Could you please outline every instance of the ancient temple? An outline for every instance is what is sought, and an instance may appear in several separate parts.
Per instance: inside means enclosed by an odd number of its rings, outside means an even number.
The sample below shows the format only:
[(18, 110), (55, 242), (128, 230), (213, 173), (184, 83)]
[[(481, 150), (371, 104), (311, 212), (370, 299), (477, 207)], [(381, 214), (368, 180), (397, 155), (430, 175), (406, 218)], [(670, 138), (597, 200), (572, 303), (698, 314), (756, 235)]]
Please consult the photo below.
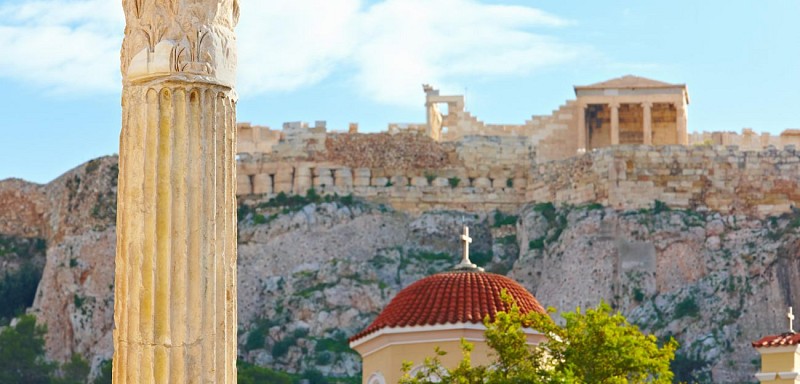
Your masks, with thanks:
[[(402, 374), (401, 369), (404, 361), (413, 361), (412, 376), (421, 369), (425, 356), (433, 356), (436, 346), (448, 353), (440, 359), (445, 367), (455, 367), (461, 359), (460, 344), (462, 338), (474, 344), (471, 356), (473, 365), (489, 364), (490, 349), (485, 341), (483, 319), (488, 315), (492, 320), (497, 312), (509, 310), (508, 306), (501, 299), (500, 292), (505, 289), (514, 299), (522, 313), (534, 312), (547, 313), (536, 298), (517, 282), (504, 276), (486, 272), (469, 261), (469, 233), (467, 227), (461, 238), (465, 245), (462, 261), (451, 270), (424, 278), (401, 290), (370, 325), (350, 339), (350, 346), (363, 357), (363, 384), (382, 384), (397, 383)], [(525, 329), (529, 344), (536, 345), (544, 341), (545, 336), (531, 329)]]
[(688, 90), (685, 84), (672, 84), (629, 75), (590, 85), (574, 87), (577, 100), (575, 108), (578, 119), (576, 127), (579, 152), (612, 145), (629, 144), (660, 145), (688, 144), (687, 119), (687, 110), (689, 102)]

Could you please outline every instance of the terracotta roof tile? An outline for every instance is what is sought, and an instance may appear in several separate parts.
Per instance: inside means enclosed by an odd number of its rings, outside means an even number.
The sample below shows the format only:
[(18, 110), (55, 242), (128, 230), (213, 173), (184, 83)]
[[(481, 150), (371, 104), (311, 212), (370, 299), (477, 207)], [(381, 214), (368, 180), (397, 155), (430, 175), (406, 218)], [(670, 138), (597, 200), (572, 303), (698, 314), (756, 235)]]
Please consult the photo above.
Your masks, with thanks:
[(756, 348), (767, 347), (776, 347), (783, 346), (796, 345), (800, 344), (800, 333), (789, 332), (777, 335), (766, 336), (757, 341), (752, 342), (752, 346)]
[(373, 322), (365, 329), (352, 337), (351, 342), (384, 328), (462, 323), (481, 323), (487, 314), (492, 320), (497, 312), (510, 309), (501, 300), (500, 293), (503, 288), (512, 296), (523, 313), (532, 311), (547, 313), (537, 299), (518, 283), (502, 275), (473, 271), (452, 271), (429, 276), (414, 283), (399, 292)]

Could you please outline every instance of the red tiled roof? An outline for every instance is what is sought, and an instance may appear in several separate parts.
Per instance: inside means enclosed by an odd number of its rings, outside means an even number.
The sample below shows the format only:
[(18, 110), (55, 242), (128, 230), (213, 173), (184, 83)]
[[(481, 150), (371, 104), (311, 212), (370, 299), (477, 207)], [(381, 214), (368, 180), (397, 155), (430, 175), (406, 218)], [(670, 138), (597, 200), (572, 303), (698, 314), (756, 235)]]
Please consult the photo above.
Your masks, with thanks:
[(401, 290), (374, 321), (365, 329), (352, 337), (351, 342), (384, 328), (462, 323), (481, 323), (487, 314), (492, 320), (497, 312), (509, 309), (501, 299), (501, 290), (505, 288), (514, 299), (523, 314), (532, 311), (547, 313), (536, 298), (517, 282), (502, 275), (473, 271), (453, 271), (436, 274), (422, 279)]
[(796, 345), (800, 344), (800, 333), (789, 332), (777, 335), (766, 336), (757, 341), (752, 342), (752, 346), (756, 348), (767, 347), (774, 347)]

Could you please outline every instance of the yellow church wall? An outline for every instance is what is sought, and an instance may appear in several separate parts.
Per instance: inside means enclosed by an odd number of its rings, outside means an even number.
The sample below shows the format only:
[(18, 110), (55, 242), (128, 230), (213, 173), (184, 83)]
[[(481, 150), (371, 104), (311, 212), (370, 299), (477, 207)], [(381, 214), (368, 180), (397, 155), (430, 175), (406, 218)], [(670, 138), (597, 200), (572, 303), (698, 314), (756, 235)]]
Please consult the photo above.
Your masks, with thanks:
[[(407, 361), (413, 362), (412, 369), (422, 365), (427, 358), (436, 356), (434, 348), (438, 347), (448, 353), (440, 358), (444, 367), (454, 367), (462, 360), (461, 345), (460, 340), (451, 340), (449, 341), (437, 341), (402, 345), (391, 345), (363, 359), (363, 383), (367, 384), (369, 379), (373, 373), (378, 372), (382, 374), (388, 384), (396, 383), (402, 375), (402, 362)], [(470, 341), (474, 346), (471, 360), (473, 365), (482, 365), (488, 363), (488, 355), (489, 349), (484, 341)]]
[(791, 352), (762, 354), (762, 372), (788, 372), (793, 371), (796, 367), (800, 366), (800, 355), (792, 351)]
[[(376, 336), (368, 336), (351, 346), (362, 355), (363, 363), (363, 376), (362, 383), (367, 384), (374, 384), (368, 380), (377, 372), (384, 378), (386, 384), (396, 384), (402, 375), (402, 365), (404, 361), (412, 362), (412, 370), (422, 365), (427, 357), (436, 357), (435, 350), (437, 346), (448, 354), (439, 358), (443, 366), (450, 368), (455, 367), (462, 359), (461, 342), (462, 338), (473, 344), (474, 348), (471, 354), (471, 361), (473, 365), (487, 365), (490, 361), (491, 351), (484, 339), (485, 328), (481, 326), (469, 325), (465, 327), (436, 326), (430, 327), (422, 327), (412, 330), (390, 330)], [(543, 335), (529, 331), (528, 336), (528, 342), (532, 345), (538, 344), (546, 339)]]

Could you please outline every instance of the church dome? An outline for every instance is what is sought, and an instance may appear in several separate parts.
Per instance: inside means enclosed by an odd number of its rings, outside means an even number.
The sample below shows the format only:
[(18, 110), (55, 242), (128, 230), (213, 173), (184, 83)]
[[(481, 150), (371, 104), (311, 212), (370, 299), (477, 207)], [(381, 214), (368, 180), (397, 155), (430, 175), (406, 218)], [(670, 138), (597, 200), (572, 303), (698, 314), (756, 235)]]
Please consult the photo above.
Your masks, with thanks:
[(365, 329), (351, 338), (351, 342), (359, 339), (385, 328), (466, 323), (481, 324), (487, 314), (493, 321), (495, 313), (511, 309), (501, 300), (501, 292), (504, 288), (515, 300), (522, 313), (534, 312), (547, 313), (536, 298), (523, 287), (512, 279), (496, 274), (483, 272), (477, 268), (468, 270), (458, 270), (436, 274), (422, 279), (401, 290), (373, 322)]

